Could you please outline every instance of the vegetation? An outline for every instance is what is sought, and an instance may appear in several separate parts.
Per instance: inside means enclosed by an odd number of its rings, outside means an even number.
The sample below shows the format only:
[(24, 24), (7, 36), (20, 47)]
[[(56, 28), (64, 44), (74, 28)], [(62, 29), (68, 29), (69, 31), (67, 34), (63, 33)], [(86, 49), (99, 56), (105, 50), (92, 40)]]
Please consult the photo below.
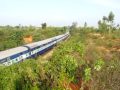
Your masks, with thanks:
[(42, 25), (42, 29), (46, 29), (47, 25), (46, 23), (42, 23), (44, 24), (40, 24)]
[[(114, 29), (110, 24), (111, 30), (110, 28), (111, 32), (110, 34), (109, 31), (108, 27), (109, 27), (106, 22), (102, 21), (98, 29), (87, 27), (87, 22), (84, 27), (78, 28), (76, 27), (76, 23), (73, 23), (72, 27), (70, 29), (71, 37), (70, 37), (65, 41), (57, 45), (54, 50), (52, 57), (48, 58), (48, 62), (44, 63), (42, 63), (42, 59), (40, 58), (27, 60), (21, 63), (15, 64), (8, 67), (4, 67), (4, 66), (0, 67), (0, 89), (3, 90), (72, 90), (120, 90), (120, 37), (120, 31), (119, 27)], [(58, 32), (54, 31), (50, 31), (54, 29), (49, 30), (37, 30), (37, 32), (44, 33), (45, 36), (47, 31), (51, 32), (52, 34), (47, 33), (47, 37), (60, 33), (65, 32), (63, 31)], [(35, 36), (37, 37), (37, 34), (32, 34)], [(31, 32), (35, 32), (34, 30), (32, 31), (30, 30)], [(38, 38), (34, 38), (36, 39), (34, 40), (38, 40)]]
[(110, 35), (111, 33), (112, 28), (113, 30), (114, 17), (115, 17), (113, 13), (114, 12), (110, 12), (108, 16), (109, 17), (103, 16), (102, 21), (101, 23), (101, 19), (99, 22), (98, 20), (99, 29), (102, 30), (108, 30)]
[(33, 37), (33, 42), (42, 40), (48, 38), (61, 34), (65, 32), (64, 28), (60, 27), (62, 28), (57, 27), (59, 28), (51, 27), (47, 27), (46, 30), (42, 29), (39, 27), (38, 28), (36, 27), (31, 26), (27, 27), (17, 26), (16, 27), (6, 26), (3, 27), (2, 25), (0, 28), (0, 43), (1, 41), (0, 46), (0, 51), (15, 47), (20, 46), (25, 44), (23, 40), (24, 37), (29, 35)]

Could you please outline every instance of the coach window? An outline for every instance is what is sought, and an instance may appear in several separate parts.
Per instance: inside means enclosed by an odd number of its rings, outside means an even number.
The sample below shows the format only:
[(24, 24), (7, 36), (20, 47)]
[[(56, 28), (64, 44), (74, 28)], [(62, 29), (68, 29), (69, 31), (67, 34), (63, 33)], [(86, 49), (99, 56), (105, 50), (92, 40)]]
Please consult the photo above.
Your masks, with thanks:
[(7, 61), (10, 61), (10, 57), (9, 58), (8, 56)]
[(29, 55), (29, 53), (27, 53), (27, 58)]
[(2, 59), (4, 60), (0, 60), (0, 63), (3, 63), (7, 61), (7, 59)]
[(15, 60), (18, 61), (17, 57)]

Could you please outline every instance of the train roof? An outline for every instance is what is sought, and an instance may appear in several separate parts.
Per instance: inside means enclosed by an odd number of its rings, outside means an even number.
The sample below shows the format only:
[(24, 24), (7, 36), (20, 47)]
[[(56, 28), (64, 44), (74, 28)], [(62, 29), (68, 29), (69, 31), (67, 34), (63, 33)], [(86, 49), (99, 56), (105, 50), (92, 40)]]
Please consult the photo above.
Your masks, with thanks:
[(34, 48), (38, 46), (42, 45), (55, 39), (62, 37), (64, 35), (60, 35), (47, 39), (40, 41), (32, 43), (25, 45), (26, 46), (30, 48)]
[(34, 48), (41, 45), (53, 40), (53, 38), (48, 38), (50, 39), (47, 39), (40, 41), (32, 43), (25, 45), (26, 46), (30, 48)]
[(0, 52), (0, 59), (5, 59), (3, 58), (8, 57), (15, 54), (28, 50), (26, 49), (28, 48), (24, 47), (20, 46), (20, 47), (13, 48), (3, 51)]

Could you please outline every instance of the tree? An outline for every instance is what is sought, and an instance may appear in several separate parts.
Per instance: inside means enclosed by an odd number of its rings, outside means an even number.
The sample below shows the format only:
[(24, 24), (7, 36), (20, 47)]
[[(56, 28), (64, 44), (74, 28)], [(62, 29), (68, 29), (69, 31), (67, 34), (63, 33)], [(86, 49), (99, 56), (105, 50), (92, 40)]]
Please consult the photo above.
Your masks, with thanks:
[(102, 23), (100, 19), (98, 22), (98, 25), (102, 25), (100, 24)]
[(98, 26), (100, 31), (105, 32), (106, 29), (107, 31), (107, 17), (103, 16), (102, 20), (99, 20), (98, 22)]
[(108, 30), (109, 31), (109, 35), (110, 34), (113, 27), (114, 16), (113, 12), (110, 12), (108, 16), (109, 17), (103, 16), (102, 21), (100, 20), (99, 22), (98, 20), (99, 30)]
[(77, 26), (77, 22), (73, 22), (70, 28), (73, 30), (74, 28), (75, 30)]
[(104, 15), (102, 19), (104, 23), (108, 21), (108, 18), (105, 16)]
[(100, 19), (98, 22), (98, 27), (100, 31), (101, 29), (101, 25), (102, 23)]
[(84, 23), (84, 28), (88, 27), (87, 26), (87, 22)]
[(111, 11), (108, 16), (109, 29), (109, 35), (111, 32), (111, 28), (112, 30), (114, 18), (115, 16), (112, 11)]
[(116, 29), (118, 30), (120, 27), (119, 23), (118, 25), (117, 23)]
[(46, 29), (47, 25), (46, 23), (42, 23), (41, 26), (42, 24), (42, 29)]
[(114, 16), (113, 12), (110, 12), (108, 18), (109, 22), (113, 23), (115, 15)]

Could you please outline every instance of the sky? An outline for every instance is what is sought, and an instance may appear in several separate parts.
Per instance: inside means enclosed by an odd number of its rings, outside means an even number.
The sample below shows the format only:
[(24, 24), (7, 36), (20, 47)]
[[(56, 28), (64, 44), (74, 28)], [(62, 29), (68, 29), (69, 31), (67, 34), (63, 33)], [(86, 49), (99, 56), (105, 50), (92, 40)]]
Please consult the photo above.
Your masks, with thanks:
[(55, 26), (67, 26), (72, 24), (72, 22), (78, 22), (78, 25), (83, 26), (85, 21), (90, 26), (97, 26), (97, 22), (104, 16), (107, 16), (111, 10), (115, 15), (115, 23), (119, 23), (120, 25), (120, 0), (0, 0), (0, 25), (20, 25), (18, 24), (25, 25), (31, 25), (40, 26), (42, 22), (43, 24), (45, 21), (48, 25)]

